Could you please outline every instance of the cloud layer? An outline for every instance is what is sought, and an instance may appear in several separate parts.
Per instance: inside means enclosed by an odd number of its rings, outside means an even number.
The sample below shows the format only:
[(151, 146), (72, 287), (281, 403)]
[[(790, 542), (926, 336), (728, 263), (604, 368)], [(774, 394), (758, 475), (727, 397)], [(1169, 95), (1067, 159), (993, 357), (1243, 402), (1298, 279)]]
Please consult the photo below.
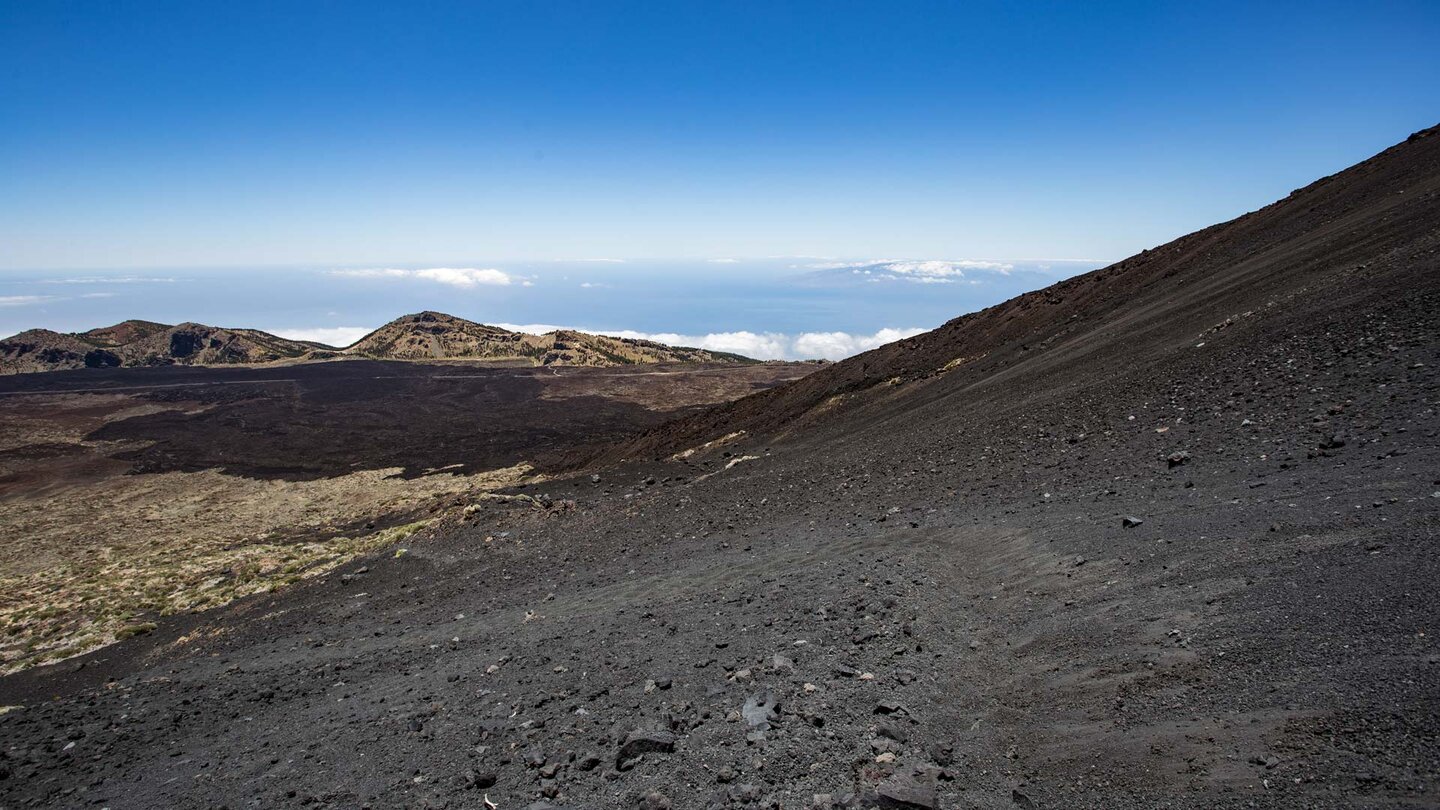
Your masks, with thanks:
[(900, 281), (923, 284), (954, 283), (966, 277), (967, 271), (1008, 275), (1014, 268), (1013, 263), (984, 260), (921, 260), (877, 259), (858, 262), (828, 262), (814, 263), (804, 266), (821, 271), (849, 271), (849, 275), (862, 277), (871, 282)]
[(9, 296), (0, 296), (0, 306), (6, 307), (19, 306), (27, 306), (46, 302), (55, 298), (53, 296), (35, 295), (13, 295)]
[(109, 276), (98, 275), (94, 276), (73, 277), (52, 279), (44, 279), (39, 283), (52, 284), (111, 284), (174, 283), (177, 279), (168, 277), (120, 276)]
[(928, 331), (924, 328), (884, 328), (872, 334), (859, 334), (840, 331), (794, 333), (737, 331), (708, 333), (701, 335), (567, 327), (548, 324), (501, 324), (494, 324), (507, 330), (541, 334), (559, 329), (569, 329), (616, 337), (656, 341), (670, 345), (736, 353), (762, 360), (791, 359), (821, 359), (838, 360), (898, 340)]
[(465, 288), (480, 286), (507, 286), (513, 284), (531, 286), (531, 281), (493, 268), (440, 268), (406, 269), (384, 268), (380, 269), (329, 270), (331, 276), (358, 278), (407, 279), (423, 280)]
[(350, 346), (374, 330), (367, 327), (320, 327), (316, 328), (284, 329), (273, 330), (272, 334), (291, 340), (309, 341), (342, 348)]
[[(565, 329), (623, 338), (646, 340), (672, 345), (735, 353), (762, 360), (841, 359), (926, 331), (922, 328), (884, 328), (872, 334), (857, 334), (840, 331), (795, 333), (736, 331), (695, 335), (586, 328), (547, 324), (527, 324), (495, 323), (498, 327), (512, 331), (539, 334)], [(348, 347), (372, 331), (373, 327), (317, 327), (271, 330), (273, 334), (287, 339), (317, 342), (336, 347)]]

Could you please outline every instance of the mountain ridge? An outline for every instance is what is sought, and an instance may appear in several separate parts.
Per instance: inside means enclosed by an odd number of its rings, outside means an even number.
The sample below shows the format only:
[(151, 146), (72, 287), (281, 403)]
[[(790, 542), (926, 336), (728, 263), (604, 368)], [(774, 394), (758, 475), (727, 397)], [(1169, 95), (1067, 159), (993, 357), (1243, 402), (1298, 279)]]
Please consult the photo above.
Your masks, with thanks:
[(113, 326), (99, 328), (80, 333), (63, 333), (42, 329), (27, 330), (0, 342), (0, 373), (10, 374), (91, 368), (110, 368), (126, 366), (253, 364), (300, 358), (321, 348), (318, 344), (289, 340), (254, 329), (232, 329), (188, 322), (173, 326), (143, 321), (125, 321)]
[[(736, 433), (778, 435), (817, 420), (834, 421), (836, 405), (894, 408), (895, 390), (917, 382), (954, 392), (962, 384), (990, 386), (1013, 375), (1014, 369), (1058, 352), (1069, 361), (1103, 349), (1134, 355), (1140, 349), (1106, 339), (1144, 312), (1149, 333), (1168, 333), (1171, 349), (1207, 331), (1228, 329), (1266, 303), (1256, 290), (1301, 294), (1291, 289), (1299, 275), (1309, 276), (1303, 292), (1324, 288), (1334, 295), (1346, 295), (1345, 281), (1364, 269), (1372, 251), (1395, 249), (1386, 243), (1424, 234), (1440, 198), (1440, 125), (1413, 133), (1407, 139), (1351, 167), (1319, 179), (1264, 207), (1193, 232), (1110, 265), (953, 319), (935, 329), (842, 360), (801, 379), (659, 427), (609, 453), (607, 460), (669, 455)], [(1202, 309), (1189, 303), (1181, 309), (1166, 300), (1182, 285), (1203, 285)]]
[(71, 334), (47, 329), (30, 329), (0, 341), (0, 375), (76, 369), (173, 365), (244, 365), (286, 361), (297, 362), (343, 359), (351, 357), (397, 360), (442, 360), (457, 359), (553, 365), (596, 367), (659, 363), (747, 363), (756, 361), (743, 355), (565, 330), (539, 335), (511, 331), (438, 312), (426, 311), (398, 317), (344, 348), (311, 341), (288, 339), (256, 329), (218, 327), (192, 322), (171, 325), (135, 319)]
[(666, 362), (755, 362), (750, 358), (735, 354), (662, 344), (657, 342), (613, 337), (562, 329), (539, 335), (512, 331), (428, 310), (397, 318), (366, 335), (343, 350), (347, 354), (383, 359), (478, 359), (504, 361), (521, 360), (541, 365), (603, 366)]

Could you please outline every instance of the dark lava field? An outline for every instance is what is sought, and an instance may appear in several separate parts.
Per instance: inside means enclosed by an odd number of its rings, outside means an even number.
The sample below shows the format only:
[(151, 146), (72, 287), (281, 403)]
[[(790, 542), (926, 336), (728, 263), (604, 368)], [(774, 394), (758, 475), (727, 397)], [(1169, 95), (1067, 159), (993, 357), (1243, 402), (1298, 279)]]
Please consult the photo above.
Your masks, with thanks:
[(117, 394), (157, 404), (182, 403), (185, 407), (110, 422), (86, 437), (97, 442), (142, 443), (146, 447), (123, 455), (137, 473), (218, 469), (247, 477), (298, 480), (339, 475), (359, 469), (402, 467), (410, 477), (441, 467), (465, 472), (503, 467), (526, 459), (541, 462), (581, 446), (604, 443), (693, 411), (802, 376), (815, 365), (795, 363), (633, 365), (615, 368), (495, 366), (465, 362), (419, 362), (360, 359), (263, 367), (226, 366), (95, 369), (0, 376), (0, 398)]
[[(1440, 133), (1432, 129), (1271, 206), (759, 393), (596, 446), (550, 454), (547, 481), (454, 512), (403, 543), (291, 588), (165, 621), (151, 634), (1, 680), (0, 759), (0, 807), (813, 808), (1411, 808), (1440, 806), (1440, 446), (1436, 414), (1440, 327)], [(430, 400), (415, 396), (411, 421), (422, 424)]]

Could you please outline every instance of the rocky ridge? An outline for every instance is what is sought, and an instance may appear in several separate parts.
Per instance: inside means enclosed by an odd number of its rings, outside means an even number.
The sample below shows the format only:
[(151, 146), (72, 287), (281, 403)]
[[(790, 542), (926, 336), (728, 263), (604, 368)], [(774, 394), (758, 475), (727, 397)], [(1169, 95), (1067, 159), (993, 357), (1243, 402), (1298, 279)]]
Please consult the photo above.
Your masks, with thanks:
[(81, 333), (68, 334), (42, 329), (27, 330), (0, 342), (0, 373), (21, 373), (77, 369), (177, 365), (253, 364), (306, 358), (326, 348), (319, 344), (285, 339), (258, 330), (220, 328), (197, 323), (184, 323), (174, 326), (138, 321), (126, 322)]
[(541, 335), (515, 332), (432, 311), (426, 311), (399, 318), (374, 331), (344, 350), (346, 354), (382, 359), (428, 360), (447, 359), (475, 359), (501, 361), (518, 361), (533, 365), (608, 366), (677, 362), (698, 363), (754, 362), (737, 354), (681, 347), (674, 347), (651, 341), (610, 337), (571, 330), (560, 330)]
[(521, 363), (525, 365), (606, 367), (658, 363), (733, 363), (756, 362), (740, 355), (562, 330), (540, 335), (514, 332), (430, 311), (400, 317), (343, 349), (312, 342), (286, 339), (259, 330), (222, 328), (189, 322), (173, 326), (147, 321), (132, 320), (79, 333), (63, 333), (35, 328), (0, 341), (0, 373), (22, 373), (90, 368), (145, 367), (168, 365), (226, 365), (329, 360), (356, 357), (392, 360), (465, 360)]

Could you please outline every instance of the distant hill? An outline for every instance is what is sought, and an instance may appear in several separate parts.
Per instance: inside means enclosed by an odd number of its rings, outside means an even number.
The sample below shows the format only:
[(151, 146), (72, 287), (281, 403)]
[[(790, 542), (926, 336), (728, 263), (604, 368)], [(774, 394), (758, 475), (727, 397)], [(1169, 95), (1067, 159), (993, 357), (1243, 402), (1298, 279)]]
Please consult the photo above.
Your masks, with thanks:
[(601, 336), (570, 330), (561, 330), (541, 335), (514, 332), (441, 313), (427, 311), (401, 317), (372, 332), (344, 351), (348, 354), (387, 359), (448, 359), (525, 360), (537, 365), (610, 366), (668, 362), (754, 362), (749, 358), (734, 354), (671, 346), (649, 341)]
[(16, 373), (125, 366), (249, 364), (303, 358), (321, 347), (317, 344), (289, 340), (257, 330), (220, 328), (196, 323), (170, 325), (133, 320), (80, 333), (67, 334), (41, 329), (26, 331), (0, 342), (0, 373)]
[(79, 335), (81, 339), (99, 346), (114, 347), (132, 343), (173, 328), (169, 325), (155, 322), (131, 319), (111, 326), (93, 329)]
[(79, 333), (63, 333), (35, 328), (0, 341), (0, 373), (23, 373), (74, 369), (171, 365), (220, 365), (332, 359), (352, 356), (400, 360), (460, 359), (528, 362), (534, 365), (602, 366), (677, 362), (732, 363), (755, 361), (739, 355), (561, 330), (541, 336), (514, 332), (435, 312), (421, 312), (394, 320), (345, 349), (284, 338), (258, 330), (221, 328), (195, 323), (169, 325), (135, 319)]
[(114, 364), (108, 362), (108, 357), (98, 353), (100, 348), (76, 335), (60, 333), (45, 329), (32, 329), (20, 333), (0, 342), (0, 372), (9, 373), (33, 372), (79, 368), (90, 366), (101, 367)]

